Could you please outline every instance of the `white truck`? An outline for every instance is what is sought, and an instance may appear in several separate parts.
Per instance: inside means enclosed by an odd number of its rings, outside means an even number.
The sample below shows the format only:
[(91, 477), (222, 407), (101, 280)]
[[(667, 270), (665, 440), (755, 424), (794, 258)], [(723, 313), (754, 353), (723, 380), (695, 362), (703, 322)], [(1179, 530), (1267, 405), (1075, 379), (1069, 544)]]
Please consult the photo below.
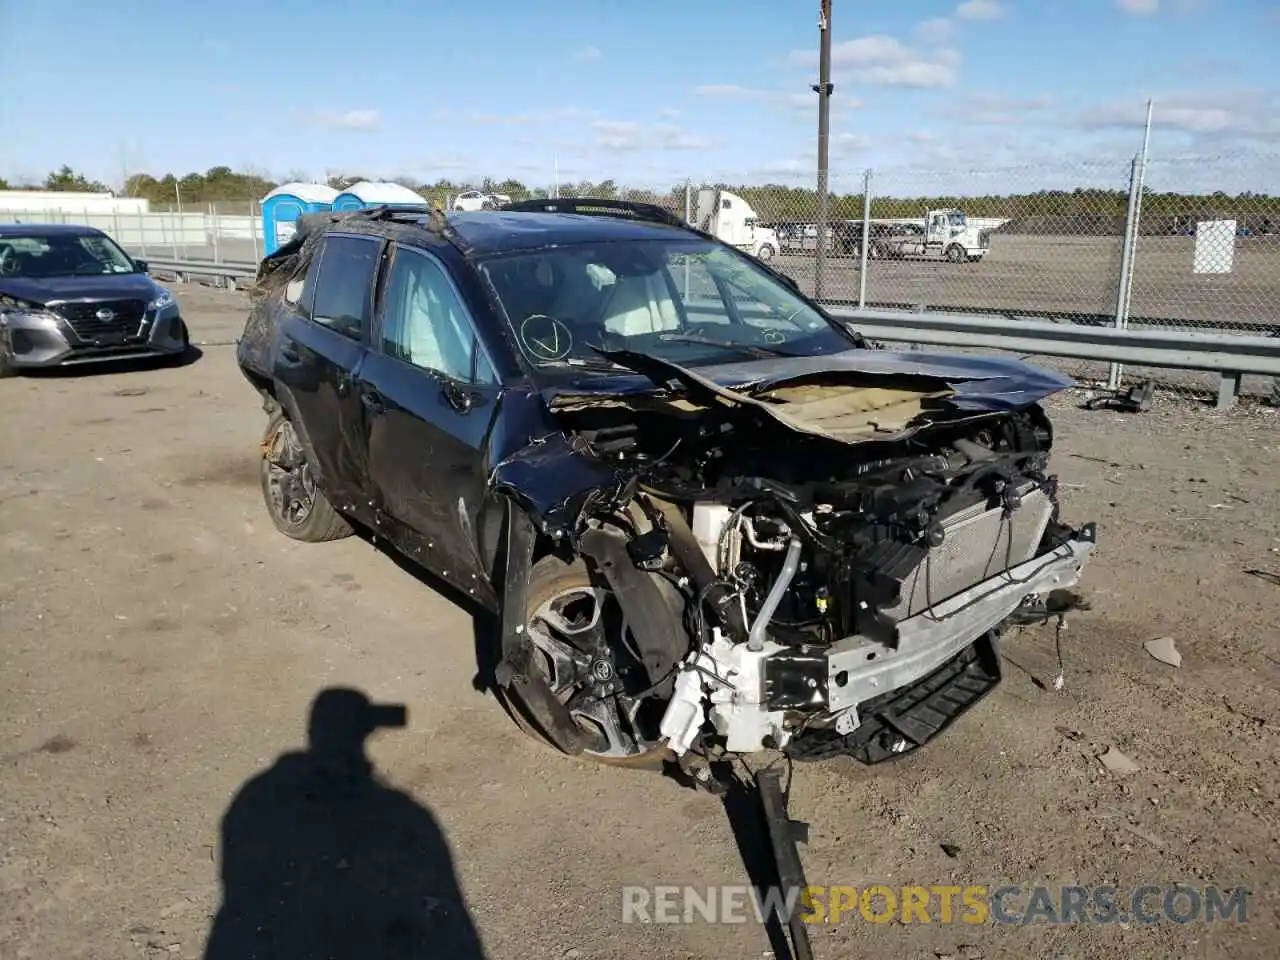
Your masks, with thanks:
[(989, 229), (970, 223), (964, 212), (957, 209), (928, 210), (923, 219), (874, 221), (890, 229), (875, 239), (868, 255), (900, 259), (909, 258), (944, 259), (956, 263), (980, 261), (989, 251)]
[(694, 221), (694, 226), (715, 236), (722, 241), (750, 253), (759, 259), (767, 261), (776, 255), (780, 249), (778, 237), (773, 229), (760, 227), (758, 215), (743, 198), (728, 191), (706, 188), (698, 190)]

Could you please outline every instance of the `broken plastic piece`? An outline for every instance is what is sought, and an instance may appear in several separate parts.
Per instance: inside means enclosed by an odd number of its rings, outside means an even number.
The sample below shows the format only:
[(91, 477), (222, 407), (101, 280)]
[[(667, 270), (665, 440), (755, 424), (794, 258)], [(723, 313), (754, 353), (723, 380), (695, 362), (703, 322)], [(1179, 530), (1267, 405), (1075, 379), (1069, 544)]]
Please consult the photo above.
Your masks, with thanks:
[(1172, 637), (1161, 637), (1147, 642), (1143, 646), (1154, 659), (1173, 667), (1180, 667), (1182, 660), (1181, 654), (1177, 649)]
[(1120, 775), (1127, 775), (1137, 773), (1141, 768), (1132, 760), (1112, 746), (1103, 754), (1098, 757), (1103, 766), (1111, 772)]
[(1093, 398), (1085, 403), (1086, 409), (1094, 410), (1099, 409), (1114, 409), (1121, 412), (1136, 413), (1148, 411), (1154, 392), (1154, 382), (1149, 380), (1121, 394), (1118, 390), (1115, 394), (1105, 395)]

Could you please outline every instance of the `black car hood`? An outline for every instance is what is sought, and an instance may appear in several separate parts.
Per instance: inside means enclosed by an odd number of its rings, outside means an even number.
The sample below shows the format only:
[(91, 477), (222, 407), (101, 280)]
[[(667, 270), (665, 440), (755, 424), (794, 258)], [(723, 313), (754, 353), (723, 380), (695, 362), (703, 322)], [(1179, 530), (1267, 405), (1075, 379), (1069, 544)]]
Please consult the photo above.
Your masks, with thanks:
[(549, 403), (566, 396), (623, 396), (651, 392), (656, 384), (676, 380), (695, 390), (711, 386), (748, 393), (796, 381), (870, 377), (889, 381), (928, 382), (947, 385), (952, 392), (946, 401), (959, 410), (976, 413), (1007, 411), (1027, 406), (1070, 386), (1072, 381), (1062, 375), (1016, 360), (990, 356), (931, 354), (853, 349), (835, 354), (789, 358), (783, 357), (689, 368), (645, 354), (628, 351), (604, 351), (605, 358), (637, 371), (639, 375), (594, 373), (571, 383), (548, 386), (542, 394)]
[(156, 296), (157, 287), (148, 275), (138, 273), (84, 276), (66, 276), (42, 278), (0, 277), (0, 294), (30, 303), (41, 304), (59, 300), (139, 299), (150, 300)]

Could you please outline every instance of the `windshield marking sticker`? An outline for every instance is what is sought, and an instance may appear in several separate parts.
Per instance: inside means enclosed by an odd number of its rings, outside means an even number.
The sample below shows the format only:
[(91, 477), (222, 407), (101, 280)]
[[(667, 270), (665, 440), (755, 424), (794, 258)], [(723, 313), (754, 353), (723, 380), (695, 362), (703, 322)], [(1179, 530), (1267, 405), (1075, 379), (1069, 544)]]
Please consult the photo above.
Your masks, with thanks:
[(536, 359), (546, 361), (559, 361), (567, 357), (573, 346), (572, 333), (563, 323), (553, 318), (539, 314), (532, 314), (523, 321), (520, 328), (520, 341), (525, 350)]

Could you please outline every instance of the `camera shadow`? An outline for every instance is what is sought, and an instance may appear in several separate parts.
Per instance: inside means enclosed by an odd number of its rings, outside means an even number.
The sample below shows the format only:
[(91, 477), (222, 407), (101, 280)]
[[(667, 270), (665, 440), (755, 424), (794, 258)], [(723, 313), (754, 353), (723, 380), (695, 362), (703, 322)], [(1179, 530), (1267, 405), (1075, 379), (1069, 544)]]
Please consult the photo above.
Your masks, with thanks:
[(307, 750), (286, 753), (240, 788), (223, 817), (221, 831), (221, 877), (224, 899), (211, 927), (204, 955), (207, 960), (393, 960), (484, 960), (485, 955), (454, 874), (451, 852), (444, 834), (431, 812), (406, 794), (381, 782), (365, 752), (366, 739), (379, 728), (406, 726), (405, 707), (373, 705), (361, 691), (331, 687), (320, 692), (311, 705)]

